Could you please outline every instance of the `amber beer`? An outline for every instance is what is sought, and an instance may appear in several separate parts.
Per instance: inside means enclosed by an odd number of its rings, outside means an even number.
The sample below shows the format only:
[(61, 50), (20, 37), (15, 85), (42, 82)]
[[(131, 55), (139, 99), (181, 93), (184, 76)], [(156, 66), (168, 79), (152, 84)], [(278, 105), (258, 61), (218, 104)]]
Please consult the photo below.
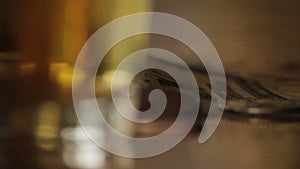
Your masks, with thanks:
[[(17, 6), (16, 23), (17, 41), (20, 47), (21, 59), (20, 71), (23, 72), (30, 69), (31, 73), (37, 75), (38, 83), (43, 82), (47, 85), (41, 90), (48, 92), (49, 82), (57, 84), (62, 90), (55, 89), (55, 94), (64, 98), (58, 98), (57, 102), (49, 101), (42, 105), (36, 116), (37, 123), (35, 129), (37, 143), (41, 149), (48, 151), (54, 151), (57, 147), (56, 142), (59, 138), (59, 133), (61, 125), (61, 117), (63, 112), (60, 111), (60, 105), (70, 98), (72, 84), (72, 80), (84, 80), (84, 74), (73, 76), (73, 69), (78, 55), (85, 42), (96, 31), (106, 24), (120, 17), (139, 12), (151, 11), (151, 0), (70, 0), (60, 1), (56, 0), (45, 3), (37, 0), (26, 0), (24, 1), (18, 1)], [(124, 41), (112, 48), (106, 56), (99, 68), (99, 72), (96, 78), (96, 94), (102, 97), (109, 97), (110, 83), (113, 72), (122, 59), (134, 51), (147, 47), (148, 41), (147, 36), (135, 36)], [(125, 129), (124, 133), (131, 134), (131, 124), (124, 122), (117, 112), (110, 116), (115, 116), (115, 121), (111, 120), (112, 125), (118, 129)], [(44, 93), (40, 93), (47, 99), (48, 95)], [(51, 142), (50, 145), (45, 143)], [(117, 127), (119, 125), (124, 127)]]
[[(70, 89), (74, 64), (79, 53), (84, 44), (92, 34), (106, 24), (120, 17), (134, 13), (151, 11), (151, 0), (132, 0), (128, 1), (118, 0), (70, 0), (60, 1), (56, 0), (46, 3), (35, 0), (28, 0), (24, 1), (18, 1), (15, 16), (16, 34), (18, 46), (20, 47), (22, 64), (21, 69), (30, 67), (35, 74), (39, 74), (39, 77), (50, 78), (65, 89)], [(113, 48), (106, 56), (103, 63), (100, 68), (99, 72), (105, 72), (115, 68), (120, 61), (129, 54), (147, 45), (148, 38), (145, 36), (137, 36), (129, 39)], [(22, 69), (19, 71), (25, 71)]]

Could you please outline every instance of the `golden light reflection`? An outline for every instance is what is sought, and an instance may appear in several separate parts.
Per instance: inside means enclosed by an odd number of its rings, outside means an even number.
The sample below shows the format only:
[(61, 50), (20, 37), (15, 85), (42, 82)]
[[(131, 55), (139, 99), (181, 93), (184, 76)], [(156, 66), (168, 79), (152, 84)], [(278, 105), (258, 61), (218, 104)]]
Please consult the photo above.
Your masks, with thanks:
[(37, 146), (41, 149), (46, 151), (50, 151), (54, 150), (57, 146), (58, 142), (58, 136), (60, 128), (61, 120), (61, 108), (58, 103), (57, 103), (53, 101), (45, 101), (45, 102), (41, 104), (38, 110), (37, 115), (37, 123), (35, 131), (36, 139)]
[(77, 73), (76, 76), (73, 77), (73, 68), (69, 63), (63, 62), (57, 62), (55, 63), (51, 63), (50, 66), (50, 78), (56, 82), (62, 89), (70, 90), (72, 87), (72, 80), (80, 81), (80, 82), (84, 80), (85, 76), (85, 74), (83, 73)]

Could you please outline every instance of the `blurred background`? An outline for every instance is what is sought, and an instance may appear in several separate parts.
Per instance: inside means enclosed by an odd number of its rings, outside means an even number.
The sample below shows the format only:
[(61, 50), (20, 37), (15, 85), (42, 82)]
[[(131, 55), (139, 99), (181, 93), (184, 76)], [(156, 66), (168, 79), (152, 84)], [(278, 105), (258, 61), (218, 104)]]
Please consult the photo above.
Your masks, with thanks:
[[(246, 168), (298, 169), (300, 165), (299, 157), (300, 129), (299, 113), (300, 79), (300, 0), (212, 0), (163, 0), (55, 0), (49, 1), (27, 0), (0, 0), (0, 169), (31, 168), (46, 169), (83, 168), (109, 168), (113, 169), (138, 168), (142, 169), (153, 168)], [(102, 26), (115, 19), (129, 14), (148, 11), (166, 12), (184, 18), (197, 26), (208, 36), (218, 52), (228, 75), (254, 79), (261, 83), (267, 83), (269, 87), (284, 95), (286, 101), (268, 100), (256, 107), (255, 112), (264, 112), (264, 106), (275, 107), (292, 99), (292, 101), (280, 108), (280, 115), (275, 108), (268, 111), (268, 116), (253, 115), (248, 107), (245, 111), (248, 101), (233, 100), (232, 107), (224, 115), (218, 128), (210, 140), (202, 145), (197, 142), (202, 123), (200, 118), (190, 135), (181, 143), (173, 149), (161, 155), (145, 159), (129, 159), (116, 156), (102, 150), (92, 143), (81, 129), (74, 110), (72, 99), (72, 77), (76, 80), (84, 80), (84, 75), (73, 77), (73, 68), (80, 50), (89, 37)], [(155, 35), (141, 35), (128, 38), (111, 49), (100, 66), (96, 80), (96, 96), (109, 101), (110, 80), (113, 71), (121, 60), (134, 51), (149, 47), (158, 47), (174, 52), (196, 70), (204, 69), (202, 64), (188, 47), (171, 38)], [(176, 110), (168, 109), (170, 115), (136, 131), (132, 124), (119, 119), (108, 106), (106, 111), (113, 115), (107, 115), (110, 121), (116, 128), (129, 135), (147, 136), (156, 134), (168, 127), (176, 114)], [(142, 110), (148, 107), (141, 102), (144, 95), (140, 94), (135, 99)], [(169, 95), (173, 98), (179, 97), (171, 91)]]

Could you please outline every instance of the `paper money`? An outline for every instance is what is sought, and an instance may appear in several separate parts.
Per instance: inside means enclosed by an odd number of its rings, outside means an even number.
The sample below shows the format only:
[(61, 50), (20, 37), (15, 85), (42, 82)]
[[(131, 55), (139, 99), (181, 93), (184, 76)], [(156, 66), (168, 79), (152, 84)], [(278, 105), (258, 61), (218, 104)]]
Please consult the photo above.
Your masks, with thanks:
[[(297, 111), (300, 110), (300, 95), (284, 91), (278, 82), (279, 81), (277, 77), (263, 77), (255, 78), (239, 76), (238, 75), (226, 74), (227, 84), (227, 93), (225, 111), (229, 112), (244, 113), (254, 115), (266, 116), (271, 113), (275, 118), (274, 114), (281, 116), (288, 116), (292, 117), (297, 116)], [(134, 81), (140, 84), (141, 88), (146, 89), (146, 88), (151, 89), (158, 88), (168, 92), (166, 93), (180, 93), (177, 83), (169, 74), (161, 70), (155, 69), (148, 69), (139, 74)], [(209, 104), (211, 97), (211, 91), (209, 79), (205, 69), (192, 70), (198, 85), (199, 92), (202, 102), (207, 105), (200, 105), (209, 108)], [(294, 79), (289, 81), (292, 86), (284, 86), (292, 89), (300, 91), (300, 87), (294, 85), (300, 82)], [(180, 71), (180, 68), (176, 65), (161, 61), (156, 61), (160, 64), (165, 64), (165, 66), (170, 66), (174, 68), (174, 71)], [(214, 76), (218, 76), (217, 72)]]

